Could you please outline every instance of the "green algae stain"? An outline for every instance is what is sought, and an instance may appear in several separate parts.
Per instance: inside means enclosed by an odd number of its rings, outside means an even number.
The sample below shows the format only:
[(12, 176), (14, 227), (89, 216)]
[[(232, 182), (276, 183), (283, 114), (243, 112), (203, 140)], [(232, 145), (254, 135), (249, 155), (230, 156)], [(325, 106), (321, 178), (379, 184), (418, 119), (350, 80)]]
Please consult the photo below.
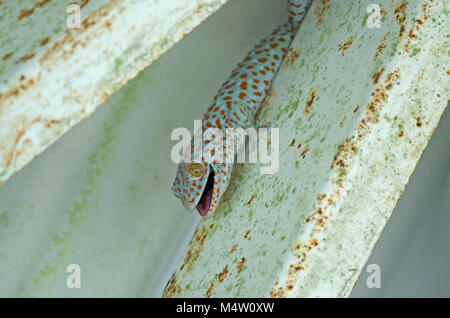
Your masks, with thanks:
[[(67, 251), (70, 240), (77, 233), (77, 229), (82, 223), (88, 213), (88, 207), (95, 189), (99, 186), (100, 178), (103, 174), (106, 168), (113, 158), (112, 151), (117, 140), (118, 134), (118, 128), (127, 116), (132, 101), (135, 97), (136, 86), (134, 81), (123, 89), (118, 98), (117, 102), (114, 102), (112, 114), (103, 129), (102, 138), (98, 146), (98, 150), (91, 155), (89, 159), (89, 169), (85, 177), (84, 188), (80, 191), (79, 198), (68, 212), (67, 217), (68, 229), (57, 234), (52, 239), (52, 244), (54, 248), (59, 248), (56, 257), (45, 264), (39, 272), (37, 276), (32, 279), (33, 284), (36, 286), (42, 283), (44, 279), (48, 278), (57, 270), (59, 270)], [(28, 291), (18, 291), (18, 295), (26, 295)]]
[(5, 226), (5, 227), (9, 224), (10, 220), (8, 213), (8, 212), (5, 211), (0, 214), (0, 224), (1, 226)]

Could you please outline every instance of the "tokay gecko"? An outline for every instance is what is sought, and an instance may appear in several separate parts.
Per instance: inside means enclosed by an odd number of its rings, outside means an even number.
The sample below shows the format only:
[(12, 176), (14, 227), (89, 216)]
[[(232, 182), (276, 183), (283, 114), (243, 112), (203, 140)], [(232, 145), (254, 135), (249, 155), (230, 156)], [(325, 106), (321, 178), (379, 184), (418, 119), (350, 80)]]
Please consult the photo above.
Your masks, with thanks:
[[(259, 108), (267, 94), (274, 78), (301, 23), (312, 0), (288, 0), (288, 10), (289, 16), (288, 21), (277, 28), (268, 36), (260, 41), (237, 66), (230, 76), (222, 85), (203, 117), (202, 122), (202, 132), (211, 127), (222, 131), (228, 128), (245, 128), (257, 126), (256, 119)], [(216, 161), (210, 162), (197, 152), (190, 160), (182, 160), (179, 164), (175, 180), (172, 187), (172, 191), (182, 202), (186, 209), (190, 211), (196, 208), (201, 216), (208, 216), (214, 213), (230, 181), (233, 166), (232, 162), (220, 162)], [(208, 144), (211, 140), (206, 140), (195, 146), (191, 144), (191, 151), (203, 149), (203, 152), (215, 153), (214, 143)], [(238, 146), (244, 142), (242, 138), (238, 138)]]

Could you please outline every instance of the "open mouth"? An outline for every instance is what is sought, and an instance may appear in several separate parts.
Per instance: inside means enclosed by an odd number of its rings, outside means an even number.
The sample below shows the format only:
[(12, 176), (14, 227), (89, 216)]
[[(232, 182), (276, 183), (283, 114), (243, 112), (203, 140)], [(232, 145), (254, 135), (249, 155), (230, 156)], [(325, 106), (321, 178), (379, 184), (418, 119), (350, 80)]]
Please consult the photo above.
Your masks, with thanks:
[(207, 182), (199, 202), (197, 206), (197, 209), (199, 213), (202, 217), (206, 215), (209, 210), (212, 201), (214, 184), (214, 173), (215, 175), (213, 168), (211, 167)]

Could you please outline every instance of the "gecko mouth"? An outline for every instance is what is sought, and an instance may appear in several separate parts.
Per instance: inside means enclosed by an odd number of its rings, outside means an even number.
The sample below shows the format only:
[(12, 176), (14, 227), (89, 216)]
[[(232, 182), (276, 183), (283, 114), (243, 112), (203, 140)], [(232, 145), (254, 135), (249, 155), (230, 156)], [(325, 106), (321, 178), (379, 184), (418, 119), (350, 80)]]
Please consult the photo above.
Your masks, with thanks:
[(202, 217), (206, 215), (210, 207), (212, 201), (214, 184), (214, 176), (215, 174), (213, 168), (211, 167), (207, 182), (202, 194), (202, 195), (197, 206), (197, 209), (199, 213)]

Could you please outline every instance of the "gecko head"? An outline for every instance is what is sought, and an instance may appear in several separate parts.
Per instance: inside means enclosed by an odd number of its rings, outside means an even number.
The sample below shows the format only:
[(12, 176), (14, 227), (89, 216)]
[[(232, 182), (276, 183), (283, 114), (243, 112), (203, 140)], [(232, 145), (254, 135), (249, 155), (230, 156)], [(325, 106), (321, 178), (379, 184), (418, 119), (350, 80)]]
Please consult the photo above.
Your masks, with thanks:
[(231, 176), (232, 164), (209, 164), (202, 162), (195, 162), (187, 163), (181, 162), (178, 166), (177, 174), (173, 184), (172, 189), (176, 197), (180, 199), (185, 207), (188, 211), (197, 210), (199, 214), (203, 217), (212, 215), (215, 211), (221, 198), (227, 187)]

